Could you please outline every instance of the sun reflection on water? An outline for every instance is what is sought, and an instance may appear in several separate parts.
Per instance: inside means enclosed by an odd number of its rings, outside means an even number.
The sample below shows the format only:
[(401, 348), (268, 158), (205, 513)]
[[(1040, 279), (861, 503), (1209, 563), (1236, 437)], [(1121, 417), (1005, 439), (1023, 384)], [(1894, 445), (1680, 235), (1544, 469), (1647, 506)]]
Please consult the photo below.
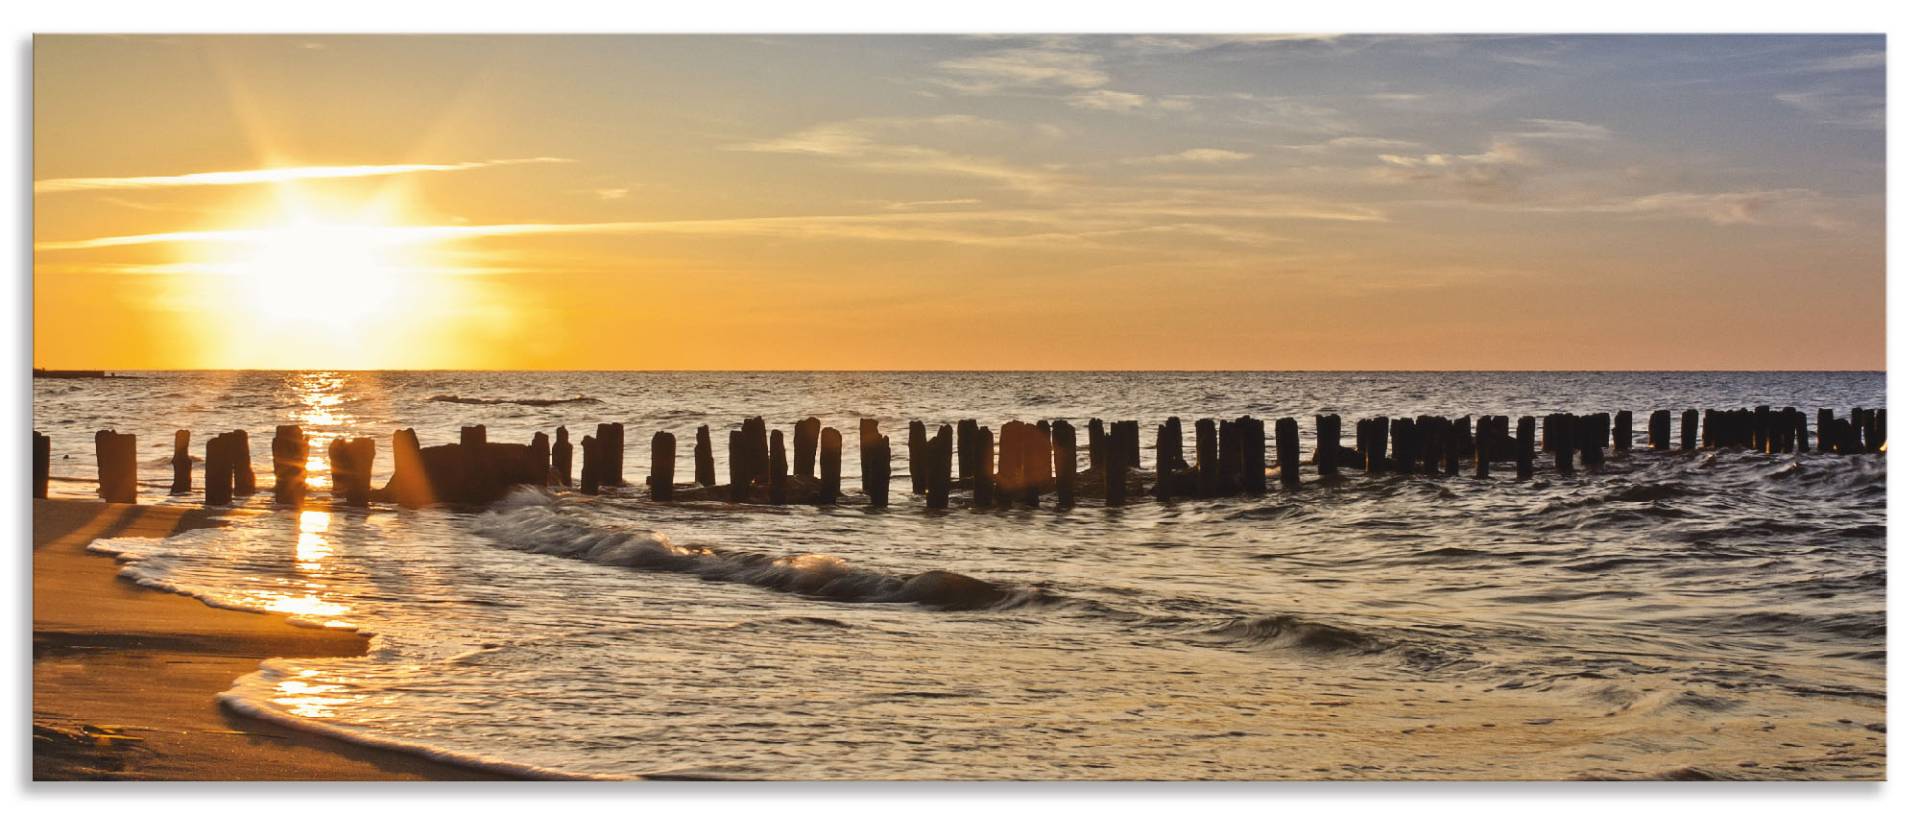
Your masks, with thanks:
[(273, 702), (287, 708), (288, 713), (307, 718), (334, 718), (334, 708), (365, 699), (365, 695), (351, 695), (343, 693), (344, 685), (327, 683), (319, 680), (319, 671), (314, 669), (302, 669), (299, 674), (299, 678), (280, 681), (276, 686), (278, 696)]

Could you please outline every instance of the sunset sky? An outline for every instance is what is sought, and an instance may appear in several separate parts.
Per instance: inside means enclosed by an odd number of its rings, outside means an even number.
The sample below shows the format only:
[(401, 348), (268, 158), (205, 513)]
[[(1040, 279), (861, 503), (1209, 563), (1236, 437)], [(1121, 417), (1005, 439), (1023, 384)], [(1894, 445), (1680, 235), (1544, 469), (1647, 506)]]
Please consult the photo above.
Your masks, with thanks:
[(174, 37), (39, 36), (34, 41), (34, 363), (60, 368), (1058, 369), (1879, 369), (1885, 366), (1885, 53), (1883, 37), (1201, 36), (1041, 37)]

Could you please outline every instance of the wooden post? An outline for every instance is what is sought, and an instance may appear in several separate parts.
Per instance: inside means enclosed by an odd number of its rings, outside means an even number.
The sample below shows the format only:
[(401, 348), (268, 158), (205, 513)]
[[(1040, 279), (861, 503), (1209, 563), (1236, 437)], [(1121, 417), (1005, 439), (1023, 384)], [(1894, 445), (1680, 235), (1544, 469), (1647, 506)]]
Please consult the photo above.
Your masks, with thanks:
[(1121, 456), (1123, 464), (1130, 470), (1140, 469), (1142, 460), (1138, 420), (1129, 420), (1115, 423), (1114, 427), (1119, 436), (1119, 445), (1118, 450)]
[(1195, 421), (1196, 435), (1196, 458), (1197, 494), (1202, 497), (1213, 497), (1219, 493), (1219, 458), (1218, 437), (1215, 422), (1212, 418), (1202, 418)]
[(1276, 446), (1276, 454), (1281, 471), (1281, 480), (1284, 488), (1295, 489), (1300, 487), (1299, 468), (1299, 433), (1296, 419), (1289, 417), (1276, 420), (1275, 424)]
[(1040, 502), (1041, 493), (1051, 482), (1049, 475), (1051, 467), (1051, 443), (1047, 422), (1041, 421), (1023, 425), (1022, 462), (1023, 483), (1022, 500), (1030, 507), (1037, 507)]
[[(556, 430), (554, 443), (552, 447), (552, 467), (557, 474), (561, 484), (571, 488), (574, 481), (572, 470), (574, 447), (569, 441), (567, 427), (559, 426)], [(398, 462), (396, 448), (396, 467)]]
[[(1458, 476), (1460, 469), (1460, 457), (1466, 444), (1461, 443), (1462, 427), (1468, 420), (1466, 416), (1457, 420), (1445, 421), (1442, 437), (1442, 450), (1446, 476)], [(1466, 434), (1470, 440), (1471, 434), (1469, 428)]]
[(1607, 440), (1609, 425), (1608, 416), (1604, 413), (1593, 413), (1587, 417), (1587, 427), (1583, 437), (1585, 444), (1582, 450), (1582, 463), (1592, 469), (1604, 469), (1604, 451)]
[(715, 471), (709, 425), (703, 424), (697, 427), (694, 455), (695, 472), (694, 476), (696, 484), (709, 487), (714, 486), (717, 482)]
[(1388, 427), (1392, 448), (1391, 457), (1394, 470), (1399, 475), (1410, 475), (1414, 472), (1417, 454), (1417, 424), (1414, 418), (1400, 417), (1391, 419)]
[(1026, 486), (1023, 468), (1026, 458), (1024, 451), (1025, 434), (1023, 425), (1017, 421), (1009, 421), (1002, 424), (999, 437), (998, 464), (995, 477), (996, 491), (996, 502), (1003, 506), (1012, 506), (1023, 494)]
[(1649, 448), (1658, 451), (1666, 451), (1670, 449), (1671, 439), (1671, 415), (1669, 410), (1654, 410), (1650, 415), (1648, 424)]
[(600, 480), (604, 466), (598, 458), (601, 452), (599, 442), (595, 436), (589, 435), (582, 439), (580, 444), (582, 463), (578, 490), (585, 495), (598, 495), (600, 491)]
[(750, 496), (751, 481), (750, 470), (747, 462), (752, 452), (744, 430), (730, 430), (729, 435), (729, 466), (728, 501), (737, 503), (746, 502)]
[(34, 430), (33, 435), (33, 498), (46, 500), (50, 478), (51, 445), (50, 437)]
[(327, 444), (327, 456), (331, 483), (329, 491), (335, 501), (343, 502), (352, 480), (351, 463), (348, 459), (346, 438), (336, 437)]
[(912, 420), (909, 425), (909, 435), (907, 446), (909, 461), (909, 473), (910, 489), (912, 494), (925, 494), (926, 488), (925, 464), (927, 436), (924, 421)]
[(1492, 436), (1493, 422), (1489, 416), (1481, 416), (1476, 421), (1473, 452), (1474, 452), (1475, 474), (1476, 478), (1486, 478), (1490, 476), (1491, 463), (1495, 453), (1495, 441)]
[(822, 505), (831, 505), (836, 502), (840, 494), (842, 449), (842, 437), (838, 430), (831, 428), (822, 428), (820, 435), (820, 488), (815, 500)]
[(794, 449), (794, 472), (798, 477), (810, 479), (815, 477), (815, 461), (821, 424), (817, 417), (808, 417), (796, 423), (793, 441)]
[(1632, 444), (1632, 411), (1621, 410), (1615, 413), (1612, 434), (1613, 448), (1617, 454), (1623, 456), (1630, 451)]
[(1516, 468), (1516, 479), (1525, 480), (1532, 478), (1534, 453), (1535, 419), (1531, 416), (1523, 416), (1518, 419), (1516, 426), (1517, 439), (1514, 448)]
[(977, 509), (993, 508), (995, 495), (998, 490), (993, 474), (994, 450), (994, 438), (991, 429), (984, 427), (977, 427), (971, 449), (975, 459), (973, 465), (973, 506)]
[(204, 461), (204, 504), (208, 506), (225, 506), (231, 504), (233, 488), (233, 437), (231, 433), (220, 433), (207, 440)]
[(272, 444), (272, 453), (275, 476), (274, 502), (286, 505), (297, 505), (303, 502), (306, 490), (305, 475), (309, 452), (309, 443), (302, 429), (296, 425), (281, 425), (276, 428), (275, 437)]
[[(356, 477), (355, 488), (348, 496), (351, 505), (364, 506), (368, 504), (372, 483), (372, 467), (377, 454), (377, 445), (372, 437), (357, 437), (349, 442), (348, 451)], [(543, 453), (541, 460), (544, 464), (545, 457)]]
[(596, 426), (597, 447), (595, 457), (600, 468), (596, 472), (598, 485), (602, 487), (624, 486), (624, 423), (601, 423)]
[(1178, 418), (1172, 418), (1160, 425), (1156, 431), (1155, 478), (1154, 494), (1161, 500), (1170, 500), (1174, 467), (1174, 449), (1181, 443), (1178, 437)]
[(367, 438), (357, 438), (353, 439), (335, 438), (328, 444), (328, 456), (332, 482), (331, 493), (336, 500), (352, 506), (367, 506), (371, 475), (371, 466), (375, 451), (373, 439)]
[(766, 484), (770, 479), (768, 435), (764, 418), (757, 416), (744, 421), (742, 427), (742, 469), (743, 479), (749, 483)]
[(552, 484), (551, 447), (548, 435), (542, 431), (536, 431), (529, 444), (527, 457), (530, 475), (536, 484), (544, 488)]
[(1244, 425), (1234, 420), (1222, 420), (1219, 424), (1219, 471), (1215, 482), (1220, 496), (1239, 494), (1241, 490), (1241, 482), (1245, 472), (1244, 457), (1246, 446), (1241, 436)]
[(1691, 452), (1696, 448), (1699, 419), (1699, 412), (1695, 409), (1687, 409), (1681, 413), (1681, 450)]
[(230, 455), (233, 483), (232, 494), (238, 497), (251, 496), (257, 492), (256, 476), (251, 466), (250, 441), (248, 434), (245, 430), (235, 430), (230, 432), (234, 439), (230, 451)]
[(876, 419), (862, 419), (860, 423), (860, 438), (863, 490), (867, 493), (871, 506), (882, 507), (888, 505), (891, 474), (890, 442), (888, 437), (879, 434)]
[(170, 486), (169, 494), (184, 494), (190, 492), (192, 467), (190, 451), (190, 430), (182, 429), (176, 431), (174, 438), (174, 452), (171, 461), (173, 472), (173, 479)]
[(1243, 447), (1241, 458), (1243, 472), (1241, 480), (1242, 489), (1246, 494), (1253, 495), (1264, 494), (1266, 490), (1266, 444), (1264, 424), (1249, 416), (1242, 416), (1238, 421), (1244, 426), (1239, 434)]
[(673, 491), (676, 472), (676, 440), (673, 434), (658, 430), (652, 438), (650, 470), (648, 478), (651, 498), (656, 501), (669, 502), (673, 500)]
[(1338, 414), (1316, 415), (1316, 445), (1315, 458), (1318, 475), (1324, 479), (1337, 478), (1338, 455), (1341, 439), (1341, 420)]
[(964, 419), (958, 422), (955, 441), (958, 458), (958, 468), (959, 478), (963, 480), (971, 478), (975, 475), (974, 466), (978, 459), (973, 446), (977, 438), (977, 421), (973, 419)]
[[(428, 480), (417, 435), (413, 429), (396, 430), (392, 435), (390, 444), (394, 460), (394, 471), (388, 486), (388, 497), (402, 506), (416, 507), (428, 505), (436, 501), (431, 484)], [(568, 460), (571, 461), (571, 445), (567, 445)], [(572, 479), (569, 473), (565, 479), (570, 484)]]
[(770, 435), (769, 460), (768, 464), (769, 476), (769, 503), (773, 505), (786, 505), (787, 498), (788, 461), (783, 433), (779, 430), (773, 430)]
[(949, 507), (953, 471), (952, 462), (954, 441), (953, 426), (946, 424), (941, 424), (928, 444), (927, 465), (924, 471), (927, 489), (927, 507), (931, 509), (945, 509)]
[(487, 429), (485, 425), (462, 425), (460, 432), (460, 442), (461, 446), (484, 446), (487, 442)]
[(1077, 471), (1077, 434), (1074, 426), (1066, 421), (1054, 421), (1051, 425), (1054, 484), (1058, 505), (1063, 508), (1070, 507), (1074, 504), (1074, 490)]

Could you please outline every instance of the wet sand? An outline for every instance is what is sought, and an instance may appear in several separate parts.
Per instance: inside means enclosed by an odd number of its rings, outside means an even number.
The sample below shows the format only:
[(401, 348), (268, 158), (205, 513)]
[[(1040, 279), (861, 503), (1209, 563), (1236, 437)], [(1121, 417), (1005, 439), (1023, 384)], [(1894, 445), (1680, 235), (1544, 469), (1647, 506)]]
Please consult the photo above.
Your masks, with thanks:
[(214, 698), (267, 657), (358, 656), (366, 651), (366, 640), (355, 633), (293, 627), (278, 616), (214, 609), (192, 598), (142, 588), (118, 578), (114, 558), (85, 550), (90, 541), (105, 537), (160, 537), (221, 524), (203, 511), (179, 506), (125, 506), (83, 501), (35, 500), (33, 523), (33, 779), (38, 780), (113, 779), (213, 780), (477, 780), (502, 778), (409, 756), (351, 745), (229, 713)]

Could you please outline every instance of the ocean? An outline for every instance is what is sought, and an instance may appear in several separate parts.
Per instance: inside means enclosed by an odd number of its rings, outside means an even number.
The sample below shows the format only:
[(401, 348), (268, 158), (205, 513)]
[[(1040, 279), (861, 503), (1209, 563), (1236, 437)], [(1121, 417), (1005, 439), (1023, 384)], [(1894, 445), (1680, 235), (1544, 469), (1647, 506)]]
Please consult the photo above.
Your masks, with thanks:
[[(200, 493), (168, 498), (173, 430), (191, 428), (196, 457), (215, 431), (248, 429), (262, 491), (227, 511), (234, 524), (163, 539), (108, 539), (93, 548), (120, 556), (125, 577), (222, 607), (293, 614), (294, 624), (352, 627), (373, 636), (365, 658), (268, 660), (219, 699), (231, 710), (355, 741), (538, 777), (808, 779), (1264, 779), (1879, 778), (1885, 774), (1887, 460), (1881, 455), (1634, 452), (1562, 478), (1543, 455), (1530, 482), (1501, 467), (1488, 477), (1355, 477), (1262, 496), (1082, 506), (931, 511), (906, 486), (906, 422), (1139, 419), (1144, 448), (1165, 416), (1205, 417), (1299, 418), (1308, 451), (1316, 412), (1358, 417), (1633, 411), (1640, 445), (1651, 409), (1885, 407), (1884, 373), (579, 373), (315, 372), (132, 373), (138, 378), (34, 381), (34, 427), (52, 436), (55, 496), (93, 498), (93, 431), (138, 433), (143, 502), (199, 503)], [(577, 439), (608, 420), (627, 424), (626, 487), (599, 495), (523, 490), (481, 510), (334, 507), (326, 500), (325, 442), (343, 434), (378, 438), (375, 485), (391, 472), (391, 431), (413, 426), (425, 445), (456, 442), (461, 424), (486, 423), (492, 441), (518, 441), (565, 424)], [(894, 438), (893, 506), (773, 506), (647, 501), (645, 439), (664, 429), (680, 438), (678, 481), (690, 481), (693, 428), (711, 424), (724, 481), (726, 429), (753, 415), (780, 429), (811, 415), (851, 437), (863, 417)], [(279, 423), (301, 423), (314, 441), (313, 497), (302, 510), (272, 508), (267, 443)], [(961, 610), (914, 602), (906, 580), (935, 571), (991, 584), (990, 606)], [(844, 489), (858, 490), (858, 458), (849, 448)]]

